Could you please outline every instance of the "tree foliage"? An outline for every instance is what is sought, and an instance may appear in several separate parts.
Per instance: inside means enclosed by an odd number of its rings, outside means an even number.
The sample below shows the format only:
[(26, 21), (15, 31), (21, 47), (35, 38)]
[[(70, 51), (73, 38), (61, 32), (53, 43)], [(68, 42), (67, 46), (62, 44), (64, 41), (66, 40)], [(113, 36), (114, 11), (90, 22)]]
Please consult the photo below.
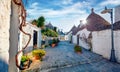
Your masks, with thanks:
[(35, 18), (32, 22), (32, 24), (37, 26), (38, 27), (43, 27), (44, 26), (45, 18), (42, 16), (41, 16), (36, 20)]
[(45, 28), (47, 29), (44, 29), (41, 31), (43, 35), (45, 35), (51, 37), (57, 37), (58, 35), (58, 33), (51, 29)]
[(38, 18), (38, 22), (37, 27), (43, 27), (44, 26), (45, 18), (42, 16)]
[(57, 27), (54, 27), (54, 31), (57, 32)]
[(35, 18), (32, 22), (33, 25), (37, 25), (37, 20)]

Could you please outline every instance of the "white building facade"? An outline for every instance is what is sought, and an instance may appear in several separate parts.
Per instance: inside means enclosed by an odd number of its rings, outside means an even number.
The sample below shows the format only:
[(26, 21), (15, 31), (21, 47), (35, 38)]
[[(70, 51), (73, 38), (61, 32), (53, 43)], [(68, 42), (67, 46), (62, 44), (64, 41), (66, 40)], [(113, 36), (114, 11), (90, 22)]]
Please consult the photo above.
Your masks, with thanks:
[[(36, 44), (38, 48), (41, 48), (42, 35), (41, 34), (41, 28), (36, 27), (38, 26), (32, 25), (32, 24), (27, 22), (26, 24), (27, 25), (23, 27), (23, 30), (31, 35), (31, 39), (29, 44), (27, 48), (25, 49), (25, 53), (27, 53), (33, 50), (34, 42), (33, 44), (34, 40), (36, 40)], [(22, 47), (24, 47), (28, 41), (29, 39), (30, 38), (26, 35), (22, 33), (22, 38), (21, 36), (22, 40)], [(35, 35), (35, 33), (36, 33), (36, 34)], [(34, 37), (35, 36), (37, 37)], [(34, 39), (35, 38), (37, 39)]]
[[(90, 48), (90, 46), (88, 42), (87, 41), (88, 38), (91, 32), (89, 31), (85, 28), (83, 29), (78, 31), (76, 35), (76, 38), (78, 34), (79, 36), (79, 44), (78, 45), (84, 48), (89, 50)], [(78, 39), (78, 38), (77, 37), (77, 39)]]
[[(96, 31), (92, 32), (92, 38), (93, 36), (92, 40), (92, 44), (93, 52), (94, 52), (101, 55), (106, 58), (109, 59), (110, 59), (111, 53), (112, 44), (111, 43), (111, 29), (107, 29), (107, 30)], [(115, 9), (115, 20), (114, 27), (115, 31), (114, 29), (114, 35), (113, 33), (114, 37), (114, 42), (115, 56), (117, 60), (117, 62), (120, 62), (120, 43), (119, 45), (120, 37), (120, 6), (117, 6)]]

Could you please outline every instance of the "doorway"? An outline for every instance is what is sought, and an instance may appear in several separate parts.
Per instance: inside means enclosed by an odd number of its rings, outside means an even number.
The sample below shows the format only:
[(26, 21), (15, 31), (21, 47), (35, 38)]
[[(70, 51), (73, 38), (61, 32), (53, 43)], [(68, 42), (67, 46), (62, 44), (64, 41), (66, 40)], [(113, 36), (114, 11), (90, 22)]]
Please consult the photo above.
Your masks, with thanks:
[(33, 36), (33, 44), (34, 48), (37, 47), (37, 31), (34, 30), (33, 33), (34, 33)]
[(77, 35), (77, 45), (79, 45), (79, 35)]

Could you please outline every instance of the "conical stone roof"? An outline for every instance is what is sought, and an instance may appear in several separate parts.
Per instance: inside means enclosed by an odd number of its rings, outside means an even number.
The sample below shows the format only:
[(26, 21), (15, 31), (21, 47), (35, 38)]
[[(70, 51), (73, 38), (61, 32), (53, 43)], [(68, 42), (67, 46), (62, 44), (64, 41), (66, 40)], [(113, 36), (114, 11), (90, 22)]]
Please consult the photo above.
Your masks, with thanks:
[(75, 24), (67, 34), (71, 32), (72, 32), (72, 35), (75, 30), (76, 30), (77, 26), (76, 28)]
[(86, 23), (87, 30), (92, 31), (98, 31), (102, 30), (107, 29), (110, 24), (109, 22), (108, 22), (103, 18), (94, 12), (94, 11), (93, 7), (91, 10), (91, 14), (87, 17), (87, 25)]

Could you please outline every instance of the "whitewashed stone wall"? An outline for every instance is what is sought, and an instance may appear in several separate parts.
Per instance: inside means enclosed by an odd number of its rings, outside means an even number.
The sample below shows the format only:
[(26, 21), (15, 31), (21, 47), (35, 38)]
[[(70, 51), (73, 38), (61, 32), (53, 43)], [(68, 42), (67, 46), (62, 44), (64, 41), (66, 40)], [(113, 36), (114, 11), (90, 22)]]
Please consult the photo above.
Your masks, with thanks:
[(120, 21), (120, 5), (116, 7), (115, 8), (115, 22)]
[[(18, 45), (18, 28), (19, 24), (18, 15), (18, 6), (16, 5), (12, 2), (11, 1), (13, 0), (0, 0), (0, 72), (18, 72), (18, 70), (15, 63), (15, 56), (19, 49), (17, 48), (19, 48)], [(20, 61), (20, 58), (19, 59)]]
[(73, 44), (77, 44), (77, 37), (78, 36), (74, 35), (72, 37), (72, 42)]
[(3, 72), (8, 72), (9, 57), (9, 34), (10, 22), (10, 18), (11, 6), (10, 8), (11, 4), (11, 0), (0, 0), (0, 71)]
[(69, 40), (67, 35), (65, 35), (65, 40), (68, 41)]
[[(9, 72), (18, 72), (19, 71), (17, 67), (16, 66), (15, 56), (19, 50), (21, 50), (22, 47), (19, 46), (20, 41), (19, 43), (20, 39), (18, 39), (19, 37), (19, 24), (20, 26), (19, 19), (19, 9), (18, 8), (19, 6), (15, 4), (14, 3), (12, 0), (12, 6), (9, 7), (11, 7), (11, 11), (10, 24), (10, 31), (9, 29), (10, 33), (9, 32), (10, 36), (9, 38), (10, 42), (9, 55)], [(19, 63), (20, 63), (22, 52), (19, 56), (18, 61), (19, 59)]]
[(113, 48), (115, 48), (115, 52), (116, 56), (118, 62), (120, 62), (120, 30), (116, 31), (114, 31), (115, 36), (114, 37), (115, 41), (114, 42), (115, 47)]
[[(102, 31), (96, 31), (92, 32), (92, 37), (93, 35), (92, 42), (92, 47), (93, 49), (92, 48), (93, 52), (94, 52), (101, 55), (106, 58), (109, 59), (110, 59), (111, 49), (111, 30), (104, 30)], [(116, 30), (118, 31), (114, 31), (114, 42), (115, 54), (118, 62), (120, 62), (120, 43), (119, 45), (120, 39), (120, 30)]]
[(92, 33), (85, 28), (84, 29), (77, 32), (77, 36), (79, 34), (80, 37), (88, 38), (90, 33)]
[[(31, 40), (28, 46), (25, 50), (25, 52), (28, 52), (33, 50), (33, 32), (34, 34), (32, 27), (30, 25), (26, 24), (27, 25), (23, 27), (23, 30), (26, 32), (31, 34)], [(27, 43), (29, 39), (29, 36), (22, 33), (22, 47), (26, 47), (25, 46)]]
[[(37, 27), (36, 26), (29, 23), (26, 23), (26, 26), (23, 27), (23, 30), (28, 33), (31, 34), (31, 40), (28, 46), (25, 50), (25, 53), (29, 52), (33, 50), (33, 40), (34, 30), (37, 31), (37, 39), (38, 37), (37, 41), (37, 45), (40, 49), (41, 45), (41, 38), (42, 40), (41, 33), (41, 29)], [(22, 33), (22, 47), (24, 47), (28, 41), (29, 40), (29, 36)]]
[(60, 41), (65, 41), (65, 35), (59, 35), (58, 37)]
[(88, 50), (90, 49), (90, 45), (82, 38), (79, 38), (79, 46), (83, 47)]
[(71, 35), (72, 32), (68, 33), (66, 36), (68, 41), (72, 41), (71, 40), (72, 33)]
[(90, 31), (88, 31), (85, 27), (84, 29), (77, 32), (76, 36), (76, 38), (79, 33), (79, 46), (81, 46), (85, 48), (86, 49), (90, 49), (90, 45), (86, 42), (87, 38), (89, 37)]

